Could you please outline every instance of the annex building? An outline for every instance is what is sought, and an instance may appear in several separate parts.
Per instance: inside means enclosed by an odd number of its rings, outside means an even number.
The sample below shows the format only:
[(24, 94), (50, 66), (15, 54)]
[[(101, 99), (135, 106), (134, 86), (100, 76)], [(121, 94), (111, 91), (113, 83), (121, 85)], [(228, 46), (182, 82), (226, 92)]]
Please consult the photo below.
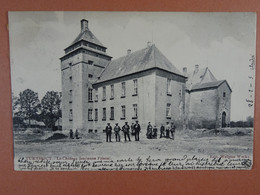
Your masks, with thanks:
[(186, 67), (181, 72), (165, 57), (155, 45), (148, 42), (146, 47), (140, 50), (132, 52), (130, 50), (126, 51), (126, 55), (114, 60), (106, 52), (107, 48), (101, 43), (89, 29), (87, 20), (83, 19), (81, 22), (81, 31), (74, 41), (65, 50), (65, 55), (60, 58), (61, 62), (62, 82), (62, 128), (67, 130), (71, 129), (89, 132), (95, 132), (102, 131), (109, 121), (113, 127), (117, 122), (121, 127), (126, 121), (130, 124), (138, 120), (142, 127), (145, 128), (148, 122), (158, 126), (167, 122), (175, 122), (178, 128), (186, 128), (190, 122), (202, 124), (208, 122), (215, 123), (216, 127), (225, 127), (230, 123), (231, 89), (226, 80), (222, 81), (218, 81), (213, 75), (208, 68), (200, 70), (197, 64), (195, 70), (188, 74)]

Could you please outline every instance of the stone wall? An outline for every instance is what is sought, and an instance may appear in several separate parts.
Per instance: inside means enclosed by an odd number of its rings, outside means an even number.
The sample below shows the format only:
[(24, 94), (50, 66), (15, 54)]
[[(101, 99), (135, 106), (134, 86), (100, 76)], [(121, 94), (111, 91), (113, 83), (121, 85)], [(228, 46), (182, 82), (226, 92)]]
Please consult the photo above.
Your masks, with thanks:
[(208, 121), (212, 121), (215, 120), (216, 122), (217, 115), (216, 117), (217, 110), (217, 106), (218, 94), (216, 89), (210, 89), (206, 90), (198, 91), (191, 92), (189, 96), (190, 100), (189, 111), (189, 120), (192, 121), (200, 122), (204, 120)]
[[(183, 127), (184, 117), (185, 95), (185, 80), (176, 75), (162, 71), (158, 72), (157, 71), (156, 80), (156, 105), (155, 107), (156, 119), (155, 123), (158, 127), (162, 124), (166, 125), (166, 122), (175, 122), (175, 123), (181, 130)], [(171, 94), (167, 94), (167, 78), (171, 79)], [(167, 103), (171, 104), (171, 112), (170, 117), (166, 117), (166, 111)]]
[[(217, 92), (218, 94), (218, 101), (217, 118), (217, 127), (221, 127), (222, 123), (222, 113), (225, 112), (226, 114), (226, 123), (228, 127), (230, 123), (231, 111), (231, 93), (232, 93), (228, 86), (226, 82), (224, 82), (224, 83), (220, 85)], [(223, 97), (223, 93), (225, 93), (225, 97)]]
[[(92, 124), (91, 129), (92, 130), (102, 131), (105, 127), (108, 122), (113, 126), (117, 123), (122, 127), (127, 121), (129, 125), (137, 120), (144, 129), (149, 121), (154, 123), (155, 119), (155, 87), (155, 72), (151, 72), (147, 75), (137, 75), (134, 77), (129, 77), (126, 79), (121, 79), (112, 83), (104, 83), (97, 87), (98, 91), (98, 102), (93, 102), (93, 112), (97, 107), (98, 111), (98, 121), (88, 121), (89, 124)], [(134, 79), (137, 79), (138, 85), (138, 95), (134, 96)], [(138, 113), (138, 117), (134, 119), (134, 111), (133, 104), (137, 104)], [(125, 82), (126, 92), (125, 97), (121, 97), (122, 95), (122, 82)], [(114, 106), (114, 120), (110, 120), (110, 108)], [(126, 111), (126, 115), (125, 119), (122, 119), (122, 105), (125, 105)], [(106, 88), (106, 100), (102, 101), (103, 91), (103, 86), (107, 87)], [(114, 97), (115, 98), (111, 99), (111, 84), (115, 85), (114, 86)], [(106, 121), (102, 120), (103, 114), (103, 108), (106, 108)]]

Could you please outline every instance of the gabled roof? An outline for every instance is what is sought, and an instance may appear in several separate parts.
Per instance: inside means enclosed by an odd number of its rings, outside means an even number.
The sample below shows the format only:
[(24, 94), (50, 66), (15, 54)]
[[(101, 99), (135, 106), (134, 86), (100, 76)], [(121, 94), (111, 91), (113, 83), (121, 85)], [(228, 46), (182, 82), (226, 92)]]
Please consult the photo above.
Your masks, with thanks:
[(190, 90), (191, 92), (194, 91), (204, 90), (217, 88), (224, 83), (226, 83), (231, 92), (232, 92), (232, 91), (229, 85), (226, 80), (221, 80), (217, 81), (209, 82), (205, 83), (201, 83), (193, 85), (191, 90)]
[(191, 90), (195, 85), (205, 83), (212, 82), (216, 82), (217, 80), (208, 68), (202, 68), (204, 69), (199, 69), (188, 74), (188, 79), (186, 83), (186, 88), (187, 90)]
[(80, 32), (80, 33), (77, 37), (70, 45), (70, 46), (80, 41), (84, 40), (88, 42), (93, 43), (100, 46), (104, 47), (103, 45), (95, 36), (88, 28), (87, 30), (86, 30), (82, 32)]
[(153, 68), (159, 68), (184, 77), (185, 77), (165, 56), (161, 53), (155, 45), (152, 45), (140, 50), (131, 53), (127, 55), (114, 60), (110, 62), (102, 73), (101, 72), (100, 79), (95, 83), (98, 83), (110, 80), (124, 76), (139, 72)]

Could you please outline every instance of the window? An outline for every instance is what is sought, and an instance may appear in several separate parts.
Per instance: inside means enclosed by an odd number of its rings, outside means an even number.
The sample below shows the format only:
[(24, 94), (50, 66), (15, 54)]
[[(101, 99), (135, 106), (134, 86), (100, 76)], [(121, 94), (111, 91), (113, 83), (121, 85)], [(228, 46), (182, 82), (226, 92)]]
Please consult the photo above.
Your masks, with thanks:
[(103, 87), (103, 99), (101, 100), (106, 100), (106, 87)]
[(227, 97), (226, 96), (226, 93), (224, 91), (223, 93), (223, 98)]
[(92, 74), (88, 74), (89, 79), (90, 78), (93, 78), (93, 75)]
[(138, 94), (138, 90), (137, 79), (135, 79), (134, 81), (133, 79), (134, 85), (134, 91), (133, 95), (137, 95)]
[(98, 109), (95, 109), (95, 121), (98, 121)]
[(72, 90), (70, 90), (69, 93), (69, 103), (72, 103)]
[(93, 110), (92, 109), (88, 109), (88, 120), (91, 121), (93, 120), (92, 116), (92, 112)]
[(90, 61), (89, 59), (88, 63), (89, 65), (93, 65), (93, 61)]
[(137, 104), (133, 104), (133, 108), (134, 114), (133, 119), (137, 119), (138, 115)]
[(167, 79), (167, 95), (171, 95), (171, 80), (169, 79)]
[(125, 105), (123, 105), (122, 108), (122, 115), (121, 119), (125, 119), (126, 115)]
[(72, 63), (69, 63), (69, 65), (70, 71), (72, 67)]
[(171, 104), (168, 103), (166, 107), (166, 118), (171, 118)]
[(72, 76), (69, 77), (70, 81), (71, 83), (72, 81)]
[(110, 110), (110, 120), (114, 120), (114, 107), (111, 107)]
[(103, 116), (102, 120), (105, 121), (106, 119), (106, 108), (103, 108)]
[(109, 99), (114, 99), (114, 85), (111, 85), (111, 98)]
[(179, 92), (179, 96), (182, 97), (182, 89), (180, 89)]
[(93, 89), (89, 88), (88, 91), (88, 101), (91, 102), (93, 101), (92, 97), (92, 93)]
[(98, 102), (98, 89), (96, 89), (95, 92), (95, 101)]
[(126, 92), (125, 83), (126, 82), (122, 82), (122, 96), (120, 97), (125, 97)]
[(73, 119), (73, 114), (72, 109), (70, 109), (69, 114), (69, 120), (72, 121)]

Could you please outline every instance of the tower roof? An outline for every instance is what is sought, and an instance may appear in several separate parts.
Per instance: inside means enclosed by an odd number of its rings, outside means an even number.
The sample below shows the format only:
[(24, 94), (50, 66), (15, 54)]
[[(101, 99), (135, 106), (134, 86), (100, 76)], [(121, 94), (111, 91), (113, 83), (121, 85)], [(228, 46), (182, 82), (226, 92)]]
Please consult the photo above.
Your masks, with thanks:
[(200, 69), (199, 70), (199, 65), (195, 65), (195, 70), (188, 74), (188, 78), (186, 82), (186, 90), (190, 91), (191, 92), (195, 91), (204, 90), (210, 89), (217, 88), (224, 83), (227, 83), (228, 88), (229, 86), (230, 91), (232, 91), (227, 81), (225, 80), (217, 80), (213, 74), (211, 72), (208, 67)]
[(101, 73), (100, 78), (96, 83), (100, 83), (106, 81), (121, 77), (135, 73), (154, 68), (157, 68), (162, 69), (175, 74), (185, 77), (167, 58), (163, 55), (155, 45), (151, 45), (143, 49), (127, 54), (127, 55), (111, 61), (107, 66), (103, 72)]
[(70, 45), (70, 46), (80, 41), (84, 40), (91, 43), (104, 47), (103, 45), (95, 36), (90, 30), (86, 30), (82, 32), (80, 32), (80, 33), (77, 37)]
[(84, 19), (82, 19), (81, 22), (81, 31), (74, 41), (71, 43), (69, 47), (73, 45), (78, 42), (83, 40), (100, 46), (106, 48), (103, 45), (89, 29), (88, 26), (88, 21)]
[(187, 75), (188, 77), (188, 79), (186, 83), (186, 89), (191, 90), (194, 85), (197, 85), (203, 83), (209, 82), (213, 82), (217, 81), (217, 80), (208, 68), (208, 67), (206, 68), (199, 69), (198, 67), (196, 71), (196, 69)]

